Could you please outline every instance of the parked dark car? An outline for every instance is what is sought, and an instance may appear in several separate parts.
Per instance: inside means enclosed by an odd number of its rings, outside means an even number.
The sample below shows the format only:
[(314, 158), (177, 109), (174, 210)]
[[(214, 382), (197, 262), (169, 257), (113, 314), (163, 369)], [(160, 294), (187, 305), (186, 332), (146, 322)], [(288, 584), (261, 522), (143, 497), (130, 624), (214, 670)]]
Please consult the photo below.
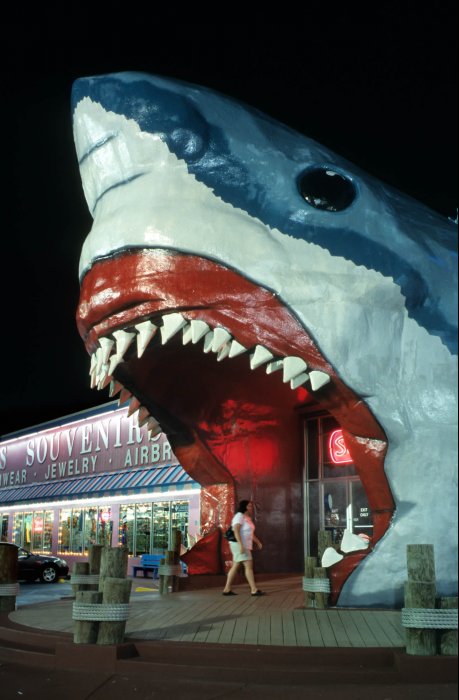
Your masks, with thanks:
[(67, 577), (69, 572), (69, 567), (64, 559), (50, 555), (34, 554), (25, 549), (18, 547), (18, 580), (35, 581), (38, 579), (45, 583), (54, 583), (63, 577)]

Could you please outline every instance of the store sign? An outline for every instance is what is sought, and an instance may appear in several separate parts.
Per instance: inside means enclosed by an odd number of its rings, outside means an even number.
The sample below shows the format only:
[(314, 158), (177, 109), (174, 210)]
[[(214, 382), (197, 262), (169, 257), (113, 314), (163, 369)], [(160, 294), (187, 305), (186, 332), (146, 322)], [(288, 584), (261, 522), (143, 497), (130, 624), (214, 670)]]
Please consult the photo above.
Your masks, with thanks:
[(336, 465), (349, 464), (353, 462), (353, 460), (345, 445), (343, 433), (342, 429), (337, 429), (330, 434), (328, 445), (328, 449), (330, 461)]
[(110, 412), (6, 441), (0, 442), (0, 489), (17, 485), (64, 479), (112, 471), (179, 464), (165, 435), (161, 433), (149, 439), (146, 425), (139, 428), (135, 416), (127, 417), (127, 408), (121, 408)]

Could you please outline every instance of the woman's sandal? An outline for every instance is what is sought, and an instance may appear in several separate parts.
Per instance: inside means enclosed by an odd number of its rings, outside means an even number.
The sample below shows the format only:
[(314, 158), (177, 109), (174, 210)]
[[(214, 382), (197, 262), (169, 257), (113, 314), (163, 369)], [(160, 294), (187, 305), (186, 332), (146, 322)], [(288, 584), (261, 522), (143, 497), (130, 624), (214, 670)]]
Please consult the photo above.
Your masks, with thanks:
[(265, 592), (261, 591), (262, 590), (257, 590), (256, 592), (251, 594), (251, 596), (253, 596), (257, 597), (265, 595)]
[(231, 596), (238, 595), (235, 592), (231, 591), (227, 592), (223, 592), (222, 595), (227, 596)]

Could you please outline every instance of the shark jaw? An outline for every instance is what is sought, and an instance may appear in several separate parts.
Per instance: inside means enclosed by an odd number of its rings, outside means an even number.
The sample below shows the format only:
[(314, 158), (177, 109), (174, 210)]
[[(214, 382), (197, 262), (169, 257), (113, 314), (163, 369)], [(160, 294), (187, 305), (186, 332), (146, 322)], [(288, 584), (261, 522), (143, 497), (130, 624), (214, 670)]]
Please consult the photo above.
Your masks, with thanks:
[[(292, 312), (271, 292), (220, 263), (202, 257), (161, 249), (131, 249), (95, 262), (83, 279), (77, 317), (78, 328), (91, 358), (91, 385), (103, 390), (110, 382), (112, 396), (120, 390), (123, 401), (130, 397), (130, 412), (137, 412), (139, 423), (166, 432), (183, 467), (203, 485), (226, 484), (233, 490), (245, 472), (256, 473), (259, 480), (269, 476), (270, 469), (286, 452), (302, 471), (299, 412), (308, 407), (326, 410), (338, 420), (364, 487), (373, 516), (373, 547), (387, 530), (395, 507), (383, 468), (387, 445), (385, 434), (363, 401), (342, 382)], [(371, 549), (350, 554), (331, 568), (332, 602), (336, 602), (346, 578)]]

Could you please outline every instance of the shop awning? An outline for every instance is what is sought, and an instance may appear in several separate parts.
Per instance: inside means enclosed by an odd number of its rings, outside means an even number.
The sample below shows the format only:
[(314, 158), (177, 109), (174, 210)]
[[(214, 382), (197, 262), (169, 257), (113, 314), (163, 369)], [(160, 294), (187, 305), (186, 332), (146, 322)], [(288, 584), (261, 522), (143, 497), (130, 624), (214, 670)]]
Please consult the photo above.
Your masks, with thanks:
[(186, 473), (180, 465), (172, 465), (158, 468), (137, 469), (133, 470), (43, 483), (0, 489), (0, 505), (25, 504), (30, 502), (53, 501), (65, 499), (79, 499), (85, 497), (95, 497), (142, 494), (154, 491), (159, 493), (173, 488), (179, 490), (187, 488), (198, 487), (197, 483)]

